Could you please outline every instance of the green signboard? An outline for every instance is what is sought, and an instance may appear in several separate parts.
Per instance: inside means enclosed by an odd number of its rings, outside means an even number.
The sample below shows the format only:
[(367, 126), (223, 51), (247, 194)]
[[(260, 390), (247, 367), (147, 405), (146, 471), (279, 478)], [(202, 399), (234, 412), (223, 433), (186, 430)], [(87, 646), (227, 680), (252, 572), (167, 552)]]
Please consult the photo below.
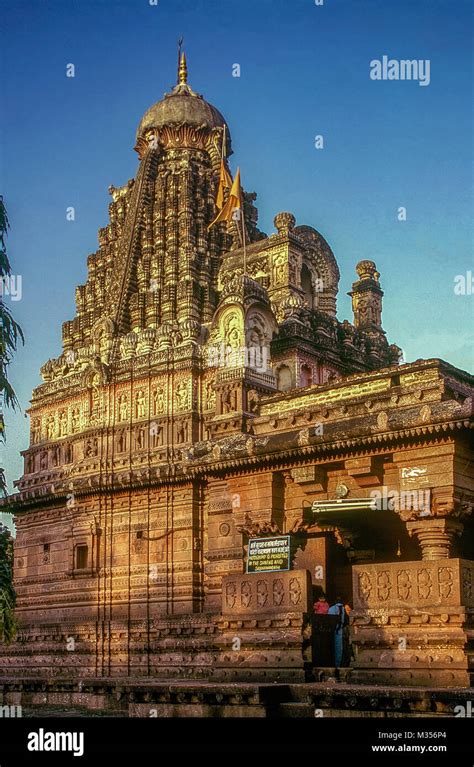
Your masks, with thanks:
[(282, 571), (290, 569), (290, 535), (285, 536), (260, 538), (249, 538), (247, 564), (247, 573), (260, 572)]

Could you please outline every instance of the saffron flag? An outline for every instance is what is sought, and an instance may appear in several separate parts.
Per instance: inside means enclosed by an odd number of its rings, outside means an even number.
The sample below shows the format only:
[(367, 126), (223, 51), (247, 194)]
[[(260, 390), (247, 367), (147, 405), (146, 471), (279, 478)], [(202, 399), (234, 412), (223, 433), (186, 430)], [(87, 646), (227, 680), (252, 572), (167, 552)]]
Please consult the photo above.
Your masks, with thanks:
[(226, 189), (230, 189), (232, 185), (232, 179), (226, 168), (223, 158), (221, 161), (220, 174), (217, 194), (216, 201), (216, 205), (219, 210), (221, 210), (224, 204), (224, 193)]
[(240, 170), (239, 168), (233, 181), (229, 196), (226, 202), (216, 217), (207, 228), (210, 229), (215, 224), (221, 221), (230, 221), (234, 218), (233, 214), (236, 209), (240, 210), (242, 206), (241, 201), (240, 176)]

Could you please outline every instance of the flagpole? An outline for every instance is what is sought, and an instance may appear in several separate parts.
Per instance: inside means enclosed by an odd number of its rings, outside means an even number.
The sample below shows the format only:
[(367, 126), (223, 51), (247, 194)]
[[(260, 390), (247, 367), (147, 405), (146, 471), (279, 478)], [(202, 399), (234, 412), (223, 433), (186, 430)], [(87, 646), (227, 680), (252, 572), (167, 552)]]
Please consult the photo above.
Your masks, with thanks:
[(224, 159), (224, 150), (226, 138), (226, 125), (224, 122), (223, 131), (223, 136), (221, 150), (221, 160), (223, 163)]
[(244, 277), (246, 274), (246, 242), (245, 227), (244, 216), (243, 199), (241, 194), (242, 203), (241, 201), (241, 214), (242, 228), (243, 250), (243, 255), (244, 259), (243, 264), (243, 271)]
[(181, 49), (184, 39), (182, 36), (178, 41), (178, 55), (177, 74), (177, 81), (179, 84), (179, 73), (181, 54)]

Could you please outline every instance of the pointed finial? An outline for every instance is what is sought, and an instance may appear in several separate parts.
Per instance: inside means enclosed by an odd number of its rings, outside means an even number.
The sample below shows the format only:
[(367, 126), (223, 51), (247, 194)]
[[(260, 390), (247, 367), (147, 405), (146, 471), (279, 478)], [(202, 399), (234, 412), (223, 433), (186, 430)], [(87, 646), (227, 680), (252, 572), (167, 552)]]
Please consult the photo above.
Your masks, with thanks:
[(183, 52), (181, 55), (179, 69), (179, 84), (187, 84), (187, 65), (185, 53)]

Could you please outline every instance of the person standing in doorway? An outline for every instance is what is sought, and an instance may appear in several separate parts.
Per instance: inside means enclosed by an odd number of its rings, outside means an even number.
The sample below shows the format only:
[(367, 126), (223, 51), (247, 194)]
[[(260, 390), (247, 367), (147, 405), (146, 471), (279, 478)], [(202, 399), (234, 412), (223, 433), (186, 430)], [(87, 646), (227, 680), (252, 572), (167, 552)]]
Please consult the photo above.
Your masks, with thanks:
[(338, 668), (341, 666), (343, 653), (343, 630), (347, 619), (347, 615), (344, 607), (344, 603), (340, 596), (337, 596), (334, 604), (329, 608), (328, 613), (330, 615), (334, 615), (338, 616), (338, 621), (335, 628), (334, 643), (335, 663), (335, 667)]
[(325, 594), (322, 592), (314, 603), (313, 608), (315, 614), (327, 614), (329, 610), (329, 603), (327, 602)]

